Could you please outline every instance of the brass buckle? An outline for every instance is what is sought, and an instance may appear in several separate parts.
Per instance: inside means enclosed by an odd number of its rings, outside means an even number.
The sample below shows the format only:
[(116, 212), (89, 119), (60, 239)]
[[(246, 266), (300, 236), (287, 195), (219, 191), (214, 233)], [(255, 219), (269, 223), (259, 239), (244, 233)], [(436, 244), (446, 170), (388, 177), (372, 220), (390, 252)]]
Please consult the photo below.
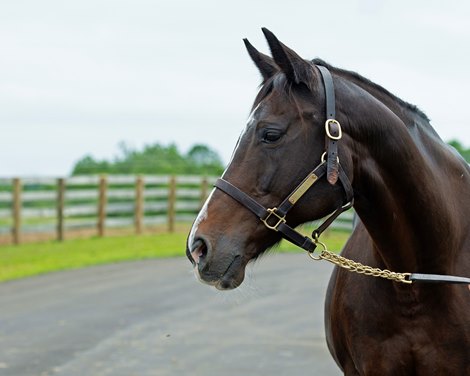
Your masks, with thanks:
[[(322, 154), (321, 158), (321, 162), (324, 163), (326, 159), (327, 152), (326, 151)], [(337, 156), (337, 163), (339, 163), (339, 156)]]
[[(286, 222), (285, 217), (285, 216), (282, 217), (276, 213), (277, 208), (275, 207), (273, 208), (268, 208), (267, 210), (269, 213), (266, 218), (262, 219), (263, 218), (260, 218), (267, 228), (272, 229), (270, 230), (278, 231), (278, 228), (281, 224)], [(278, 219), (276, 224), (275, 225), (271, 225), (267, 222), (268, 220), (272, 215)]]
[[(333, 140), (340, 140), (342, 137), (342, 129), (340, 124), (337, 120), (333, 119), (327, 119), (325, 123), (325, 127), (326, 133), (328, 137), (329, 138)], [(338, 136), (333, 136), (330, 131), (330, 123), (334, 123), (338, 125), (339, 132)]]
[(312, 235), (314, 234), (314, 236), (312, 240), (315, 245), (317, 246), (321, 246), (323, 250), (322, 251), (317, 257), (314, 252), (315, 251), (309, 252), (308, 251), (308, 256), (312, 259), (316, 261), (322, 260), (322, 252), (327, 251), (327, 247), (324, 243), (319, 240), (319, 236), (318, 233), (313, 232)]

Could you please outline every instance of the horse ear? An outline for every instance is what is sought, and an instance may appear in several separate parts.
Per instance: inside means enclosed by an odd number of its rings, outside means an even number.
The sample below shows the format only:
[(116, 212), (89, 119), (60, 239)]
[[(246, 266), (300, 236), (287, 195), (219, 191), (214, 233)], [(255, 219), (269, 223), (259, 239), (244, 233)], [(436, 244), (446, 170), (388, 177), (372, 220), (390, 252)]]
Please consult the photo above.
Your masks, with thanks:
[(259, 52), (246, 38), (243, 40), (245, 44), (247, 50), (251, 58), (255, 64), (258, 68), (262, 76), (264, 81), (272, 77), (279, 69), (271, 57)]
[(266, 38), (275, 62), (285, 74), (289, 81), (299, 84), (301, 82), (310, 87), (313, 74), (311, 64), (302, 58), (294, 51), (280, 42), (274, 34), (266, 28), (261, 28)]

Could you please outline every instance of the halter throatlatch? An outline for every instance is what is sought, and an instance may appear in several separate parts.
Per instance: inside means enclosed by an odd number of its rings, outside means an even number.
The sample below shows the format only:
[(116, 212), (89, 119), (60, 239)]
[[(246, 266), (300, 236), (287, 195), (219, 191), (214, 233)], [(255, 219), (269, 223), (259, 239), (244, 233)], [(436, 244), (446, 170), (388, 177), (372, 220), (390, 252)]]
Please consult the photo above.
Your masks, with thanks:
[[(342, 137), (342, 131), (340, 123), (336, 120), (334, 87), (331, 74), (326, 67), (316, 65), (321, 74), (325, 90), (326, 112), (325, 133), (325, 151), (321, 157), (321, 161), (285, 199), (278, 207), (266, 208), (244, 192), (227, 181), (221, 178), (216, 181), (215, 187), (221, 190), (255, 214), (264, 224), (268, 229), (279, 232), (283, 238), (308, 252), (310, 257), (315, 260), (327, 260), (344, 269), (361, 274), (384, 278), (398, 282), (410, 284), (415, 281), (432, 282), (470, 284), (470, 278), (440, 275), (409, 273), (399, 273), (370, 267), (336, 254), (327, 250), (325, 244), (319, 241), (320, 234), (329, 227), (338, 216), (353, 206), (353, 189), (349, 180), (341, 166), (338, 153), (338, 142)], [(317, 228), (312, 233), (312, 238), (302, 235), (286, 223), (286, 215), (304, 194), (325, 175), (329, 184), (334, 185), (339, 181), (343, 189), (345, 198), (342, 205), (338, 208)], [(323, 248), (319, 256), (313, 255), (318, 244)]]

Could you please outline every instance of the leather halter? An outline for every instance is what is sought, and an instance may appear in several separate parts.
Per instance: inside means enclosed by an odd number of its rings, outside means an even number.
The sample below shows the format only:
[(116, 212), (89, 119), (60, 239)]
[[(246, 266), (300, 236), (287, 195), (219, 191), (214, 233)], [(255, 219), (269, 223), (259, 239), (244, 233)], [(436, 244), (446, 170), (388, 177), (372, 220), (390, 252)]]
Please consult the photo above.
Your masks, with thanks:
[[(320, 71), (324, 85), (326, 102), (326, 114), (325, 131), (326, 135), (325, 150), (321, 158), (321, 162), (305, 178), (284, 200), (278, 207), (266, 208), (247, 194), (224, 179), (220, 178), (215, 182), (215, 187), (221, 190), (251, 211), (262, 221), (267, 228), (281, 233), (283, 238), (307, 251), (311, 256), (319, 243), (324, 246), (318, 239), (321, 233), (343, 212), (352, 207), (354, 198), (351, 184), (339, 162), (338, 149), (338, 142), (342, 136), (341, 124), (336, 120), (334, 85), (331, 74), (327, 68), (319, 65), (315, 65)], [(324, 175), (331, 185), (335, 185), (339, 179), (344, 192), (344, 204), (338, 208), (316, 229), (312, 233), (312, 239), (299, 233), (286, 223), (286, 215), (303, 195)], [(466, 284), (470, 284), (470, 278), (456, 276), (414, 273), (406, 273), (408, 277), (405, 283), (420, 282)]]
[[(331, 74), (326, 67), (316, 65), (320, 72), (324, 83), (326, 103), (326, 118), (325, 127), (326, 139), (325, 152), (320, 163), (304, 179), (284, 200), (278, 207), (266, 208), (260, 204), (247, 194), (227, 181), (221, 178), (216, 181), (215, 187), (223, 191), (255, 214), (269, 229), (280, 232), (285, 239), (311, 253), (315, 250), (318, 237), (340, 214), (351, 207), (353, 203), (353, 190), (351, 184), (339, 162), (337, 142), (342, 138), (342, 132), (340, 124), (336, 119), (334, 86)], [(334, 211), (312, 234), (313, 240), (299, 233), (286, 223), (286, 215), (303, 195), (325, 174), (328, 182), (333, 185), (339, 180), (343, 189), (345, 198), (343, 205)]]

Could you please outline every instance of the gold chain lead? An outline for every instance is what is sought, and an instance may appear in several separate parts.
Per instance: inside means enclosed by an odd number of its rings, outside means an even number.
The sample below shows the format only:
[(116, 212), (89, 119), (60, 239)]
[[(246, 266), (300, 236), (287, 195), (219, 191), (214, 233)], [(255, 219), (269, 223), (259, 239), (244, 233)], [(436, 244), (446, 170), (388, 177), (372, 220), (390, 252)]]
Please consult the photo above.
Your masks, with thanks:
[(312, 259), (317, 260), (323, 259), (349, 271), (365, 275), (382, 278), (411, 285), (412, 281), (408, 279), (411, 273), (401, 273), (393, 272), (389, 270), (370, 267), (346, 258), (332, 252), (327, 249), (325, 244), (316, 239), (314, 239), (315, 244), (320, 245), (323, 249), (318, 257), (311, 253), (308, 254)]

